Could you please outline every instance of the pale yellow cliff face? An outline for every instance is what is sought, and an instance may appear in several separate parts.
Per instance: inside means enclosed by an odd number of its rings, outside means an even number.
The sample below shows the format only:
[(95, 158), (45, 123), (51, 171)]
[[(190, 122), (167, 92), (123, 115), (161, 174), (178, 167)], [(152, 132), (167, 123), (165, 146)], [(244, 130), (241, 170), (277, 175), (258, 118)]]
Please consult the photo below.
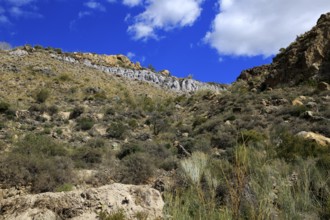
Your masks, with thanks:
[(142, 69), (140, 63), (133, 63), (133, 62), (129, 60), (129, 58), (123, 55), (101, 55), (89, 53), (74, 53), (73, 56), (75, 59), (80, 60), (86, 59), (91, 61), (92, 63), (107, 66), (113, 66), (124, 67), (133, 69), (138, 70)]

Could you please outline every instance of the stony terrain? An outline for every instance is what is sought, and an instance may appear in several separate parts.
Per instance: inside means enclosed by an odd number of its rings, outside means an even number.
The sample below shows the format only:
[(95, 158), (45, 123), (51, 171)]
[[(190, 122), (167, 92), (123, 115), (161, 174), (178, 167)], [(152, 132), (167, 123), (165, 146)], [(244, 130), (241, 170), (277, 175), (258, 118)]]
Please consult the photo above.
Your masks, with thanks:
[(316, 25), (313, 29), (300, 36), (297, 37), (296, 41), (291, 44), (286, 48), (280, 49), (280, 53), (274, 58), (272, 64), (254, 68), (242, 72), (238, 79), (243, 79), (247, 80), (253, 78), (260, 78), (258, 83), (260, 88), (264, 89), (269, 87), (273, 88), (279, 85), (296, 85), (305, 82), (322, 81), (330, 82), (329, 72), (330, 66), (330, 33), (329, 29), (330, 21), (330, 14), (326, 14), (321, 16)]
[(50, 220), (65, 219), (88, 220), (99, 219), (99, 215), (104, 215), (113, 212), (121, 212), (125, 213), (126, 217), (130, 219), (137, 219), (141, 216), (149, 219), (154, 219), (161, 218), (164, 204), (162, 197), (158, 191), (147, 186), (138, 186), (118, 184), (113, 184), (96, 188), (92, 188), (85, 190), (78, 190), (66, 193), (48, 193), (33, 195), (20, 196), (13, 198), (0, 200), (1, 214), (0, 219), (15, 220), (28, 220), (45, 219)]
[(300, 37), (286, 49), (276, 56), (272, 64), (243, 71), (237, 82), (225, 87), (221, 85), (200, 83), (192, 79), (180, 79), (173, 77), (166, 71), (157, 73), (133, 63), (121, 55), (108, 56), (83, 53), (64, 53), (58, 49), (26, 46), (7, 51), (0, 51), (0, 161), (0, 219), (97, 219), (105, 220), (122, 219), (234, 219), (330, 219), (330, 184), (329, 180), (330, 160), (330, 121), (329, 50), (330, 14), (322, 15), (315, 28)]

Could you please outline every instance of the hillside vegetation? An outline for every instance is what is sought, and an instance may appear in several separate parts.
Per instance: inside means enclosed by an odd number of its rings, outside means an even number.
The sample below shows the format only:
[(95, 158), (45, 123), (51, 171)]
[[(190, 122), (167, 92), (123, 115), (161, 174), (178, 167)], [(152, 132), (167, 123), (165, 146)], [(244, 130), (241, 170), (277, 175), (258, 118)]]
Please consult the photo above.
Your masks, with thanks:
[[(325, 73), (322, 66), (322, 77), (311, 78), (308, 70), (301, 72), (308, 75), (308, 80), (297, 82), (291, 87), (280, 81), (263, 87), (268, 78), (263, 75), (256, 75), (259, 69), (251, 70), (223, 91), (201, 90), (193, 93), (177, 92), (152, 85), (148, 83), (108, 74), (81, 64), (65, 62), (54, 58), (49, 54), (62, 52), (51, 48), (34, 47), (33, 52), (23, 49), (0, 52), (0, 182), (2, 197), (7, 200), (25, 195), (47, 192), (63, 192), (102, 186), (114, 183), (151, 185), (162, 193), (165, 204), (163, 211), (163, 219), (330, 219), (330, 184), (329, 180), (330, 160), (330, 99), (329, 72)], [(100, 219), (125, 219), (125, 214), (120, 211), (109, 213), (96, 210)], [(9, 208), (3, 203), (0, 207), (0, 216), (7, 216)], [(64, 219), (69, 218), (61, 208), (55, 212)], [(147, 215), (139, 213), (135, 219), (148, 219)], [(78, 216), (77, 212), (71, 213), (70, 218)], [(324, 49), (323, 53), (328, 54), (330, 50)]]

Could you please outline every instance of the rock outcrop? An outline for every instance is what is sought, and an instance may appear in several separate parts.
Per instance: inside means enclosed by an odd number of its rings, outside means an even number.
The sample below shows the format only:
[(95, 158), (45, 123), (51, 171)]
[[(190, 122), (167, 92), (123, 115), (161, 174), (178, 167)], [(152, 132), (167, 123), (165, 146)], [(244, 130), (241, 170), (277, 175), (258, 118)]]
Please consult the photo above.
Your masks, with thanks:
[(87, 220), (99, 219), (101, 213), (106, 214), (117, 213), (121, 211), (125, 214), (128, 219), (137, 219), (136, 216), (139, 215), (147, 216), (147, 219), (154, 219), (161, 218), (164, 204), (160, 192), (148, 186), (140, 186), (117, 184), (113, 184), (98, 188), (94, 188), (86, 190), (80, 190), (69, 192), (51, 193), (47, 193), (32, 195), (21, 196), (21, 197), (5, 199), (0, 201), (0, 219), (13, 220), (34, 220), (39, 219), (56, 220), (60, 219)]
[(167, 89), (173, 90), (179, 92), (195, 92), (201, 90), (210, 90), (216, 92), (220, 92), (226, 90), (226, 86), (224, 85), (213, 83), (205, 83), (195, 80), (189, 78), (185, 78), (181, 79), (176, 77), (170, 76), (169, 71), (158, 73), (153, 72), (147, 69), (139, 68), (131, 68), (123, 67), (116, 65), (112, 66), (109, 62), (107, 65), (99, 65), (103, 62), (91, 62), (94, 61), (86, 58), (84, 59), (80, 58), (85, 56), (80, 55), (79, 59), (73, 58), (76, 56), (65, 56), (52, 53), (50, 57), (67, 62), (74, 63), (78, 64), (79, 63), (91, 68), (92, 68), (111, 74), (121, 77), (125, 77), (129, 79), (137, 80), (141, 81), (148, 82), (161, 87)]
[[(188, 78), (179, 78), (171, 76), (170, 71), (166, 70), (163, 70), (159, 72), (154, 72), (147, 68), (143, 68), (138, 62), (136, 63), (131, 62), (125, 55), (101, 55), (89, 53), (57, 53), (54, 51), (48, 51), (51, 58), (77, 65), (82, 65), (105, 72), (106, 73), (133, 80), (147, 82), (162, 88), (176, 91), (177, 92), (195, 92), (201, 90), (210, 90), (214, 92), (220, 92), (226, 90), (226, 85), (214, 83), (206, 83)], [(26, 46), (9, 51), (10, 56), (27, 56), (30, 54), (41, 51), (28, 46)], [(48, 75), (54, 74), (46, 69), (37, 69)]]
[(303, 131), (297, 134), (297, 136), (302, 137), (302, 138), (315, 141), (316, 143), (322, 146), (330, 146), (330, 138), (328, 138), (322, 135), (312, 132), (309, 132)]
[(292, 85), (296, 85), (309, 80), (316, 81), (321, 81), (330, 82), (330, 13), (321, 16), (316, 25), (312, 30), (298, 37), (295, 42), (294, 42), (285, 49), (281, 49), (281, 51), (273, 60), (272, 64), (254, 68), (243, 71), (238, 78), (239, 79), (250, 81), (251, 85), (254, 83), (262, 89), (271, 88), (281, 84)]

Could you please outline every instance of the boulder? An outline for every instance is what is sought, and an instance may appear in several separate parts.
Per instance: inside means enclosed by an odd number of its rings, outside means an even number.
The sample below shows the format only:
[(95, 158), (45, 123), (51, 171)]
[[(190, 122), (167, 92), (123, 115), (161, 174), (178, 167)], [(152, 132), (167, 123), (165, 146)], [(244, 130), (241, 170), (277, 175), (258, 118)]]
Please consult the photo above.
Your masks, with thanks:
[(324, 91), (329, 91), (330, 89), (330, 85), (328, 83), (324, 82), (320, 82), (317, 87), (319, 89), (317, 90)]
[(70, 192), (51, 193), (47, 193), (32, 195), (28, 195), (15, 198), (4, 199), (0, 201), (0, 219), (13, 220), (33, 220), (40, 219), (55, 220), (59, 219), (86, 220), (98, 220), (100, 212), (109, 214), (123, 211), (127, 219), (134, 219), (136, 214), (142, 213), (149, 217), (146, 219), (153, 219), (162, 218), (162, 214), (164, 203), (160, 192), (146, 185), (141, 186), (117, 184), (108, 185), (98, 188), (93, 188), (85, 190), (78, 190)]
[(311, 132), (302, 131), (298, 133), (297, 136), (299, 136), (305, 139), (312, 140), (313, 140), (317, 143), (322, 146), (330, 146), (330, 138), (324, 136), (313, 132)]
[(61, 120), (68, 120), (70, 117), (71, 112), (59, 112), (58, 115), (59, 116)]
[(168, 70), (163, 70), (159, 72), (160, 74), (166, 76), (170, 76), (170, 71)]
[(19, 49), (15, 50), (14, 50), (9, 53), (10, 55), (17, 56), (25, 56), (29, 54), (27, 51)]
[(303, 106), (304, 105), (302, 101), (299, 99), (295, 99), (292, 101), (292, 105), (295, 106)]

